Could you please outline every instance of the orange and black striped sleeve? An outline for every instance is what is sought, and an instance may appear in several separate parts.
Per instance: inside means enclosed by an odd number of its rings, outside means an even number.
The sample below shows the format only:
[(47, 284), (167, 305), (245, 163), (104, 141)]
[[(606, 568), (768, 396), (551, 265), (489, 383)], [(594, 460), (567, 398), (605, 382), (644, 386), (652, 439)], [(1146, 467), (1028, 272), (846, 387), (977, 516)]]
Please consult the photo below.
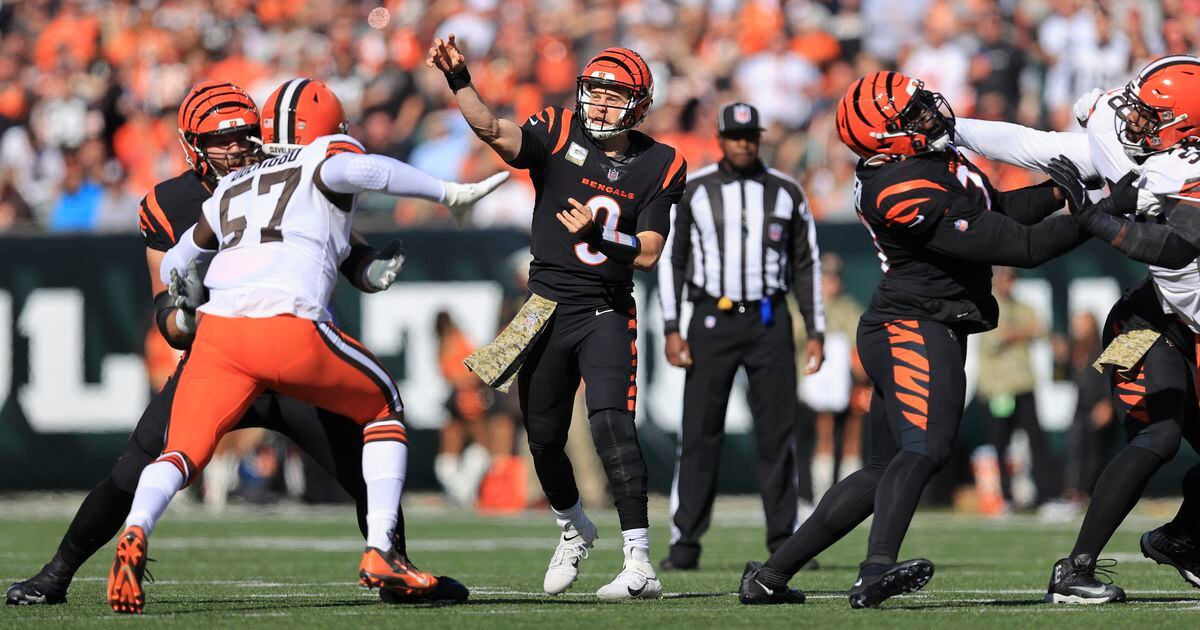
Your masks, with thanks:
[(175, 230), (161, 206), (157, 197), (156, 191), (153, 190), (141, 200), (139, 208), (139, 228), (147, 246), (152, 249), (165, 252), (175, 244), (177, 237)]
[(522, 140), (520, 152), (509, 164), (514, 167), (523, 169), (538, 170), (545, 167), (551, 155), (564, 151), (568, 145), (568, 141), (574, 113), (564, 109), (550, 106), (529, 117), (521, 126)]

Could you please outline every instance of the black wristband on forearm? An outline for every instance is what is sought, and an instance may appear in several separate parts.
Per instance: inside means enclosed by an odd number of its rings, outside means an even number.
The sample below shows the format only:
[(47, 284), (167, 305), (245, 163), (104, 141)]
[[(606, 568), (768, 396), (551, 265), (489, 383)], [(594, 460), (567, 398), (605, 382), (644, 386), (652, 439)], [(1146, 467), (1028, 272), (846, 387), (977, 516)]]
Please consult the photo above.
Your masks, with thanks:
[(461, 89), (467, 86), (471, 83), (471, 77), (465, 65), (457, 71), (445, 73), (445, 76), (452, 92), (456, 92)]
[(346, 258), (339, 267), (339, 271), (354, 286), (363, 292), (371, 292), (376, 291), (365, 285), (363, 272), (366, 266), (378, 258), (379, 251), (367, 244), (362, 243), (352, 246)]
[(635, 236), (595, 226), (585, 234), (581, 240), (589, 245), (593, 249), (605, 255), (612, 260), (627, 266), (632, 264), (640, 252), (640, 240)]
[(168, 321), (174, 317), (174, 312), (176, 308), (174, 304), (174, 298), (170, 295), (168, 291), (163, 291), (154, 296), (155, 314), (155, 320), (158, 328), (164, 339), (170, 339), (170, 334), (168, 326)]

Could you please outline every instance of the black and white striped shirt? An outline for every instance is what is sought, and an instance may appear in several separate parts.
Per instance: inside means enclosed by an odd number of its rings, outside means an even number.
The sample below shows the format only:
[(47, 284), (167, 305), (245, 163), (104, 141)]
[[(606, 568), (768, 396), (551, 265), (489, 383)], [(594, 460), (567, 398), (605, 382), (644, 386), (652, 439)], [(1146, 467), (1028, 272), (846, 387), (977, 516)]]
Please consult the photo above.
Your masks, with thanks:
[(815, 228), (802, 188), (794, 179), (761, 163), (751, 174), (738, 174), (723, 160), (692, 173), (688, 178), (687, 190), (674, 212), (673, 231), (662, 256), (670, 261), (670, 265), (659, 265), (659, 285), (666, 332), (677, 331), (681, 300), (687, 286), (691, 300), (704, 295), (715, 301), (724, 296), (736, 302), (763, 300), (790, 289), (795, 293), (809, 338), (819, 338), (824, 333), (824, 311), (821, 290), (819, 253)]

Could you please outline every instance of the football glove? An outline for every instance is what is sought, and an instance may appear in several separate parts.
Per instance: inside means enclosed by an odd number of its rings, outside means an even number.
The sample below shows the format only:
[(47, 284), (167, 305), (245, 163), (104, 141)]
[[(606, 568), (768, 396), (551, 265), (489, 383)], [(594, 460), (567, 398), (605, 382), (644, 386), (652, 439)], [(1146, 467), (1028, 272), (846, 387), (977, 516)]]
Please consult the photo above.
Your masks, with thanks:
[(188, 263), (187, 269), (181, 274), (178, 269), (171, 269), (168, 290), (176, 308), (175, 322), (180, 331), (186, 334), (194, 332), (196, 328), (195, 312), (198, 307), (207, 301), (207, 291), (200, 276), (196, 259)]
[(402, 244), (399, 240), (393, 240), (383, 251), (378, 254), (377, 258), (368, 264), (364, 272), (364, 284), (373, 291), (382, 291), (388, 289), (395, 280), (405, 260)]
[(1091, 116), (1099, 99), (1104, 93), (1102, 89), (1096, 88), (1078, 98), (1073, 105), (1072, 111), (1075, 118), (1081, 127), (1086, 127)]
[(452, 182), (444, 182), (444, 193), (443, 204), (450, 209), (457, 225), (461, 227), (470, 208), (475, 202), (493, 191), (506, 181), (510, 176), (509, 171), (502, 171), (476, 183), (463, 184)]

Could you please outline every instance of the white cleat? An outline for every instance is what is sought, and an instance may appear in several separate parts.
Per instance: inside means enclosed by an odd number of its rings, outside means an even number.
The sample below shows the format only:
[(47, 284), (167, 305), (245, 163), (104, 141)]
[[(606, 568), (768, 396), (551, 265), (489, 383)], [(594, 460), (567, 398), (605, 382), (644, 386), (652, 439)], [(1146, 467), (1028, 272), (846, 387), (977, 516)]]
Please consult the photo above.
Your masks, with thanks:
[(651, 564), (647, 561), (627, 559), (623, 569), (612, 582), (600, 588), (597, 592), (598, 597), (609, 600), (646, 599), (657, 599), (662, 597), (663, 588)]
[(579, 562), (587, 557), (597, 535), (596, 526), (588, 519), (580, 530), (569, 524), (564, 528), (558, 545), (552, 557), (544, 579), (543, 590), (550, 595), (558, 595), (569, 589), (577, 579)]

